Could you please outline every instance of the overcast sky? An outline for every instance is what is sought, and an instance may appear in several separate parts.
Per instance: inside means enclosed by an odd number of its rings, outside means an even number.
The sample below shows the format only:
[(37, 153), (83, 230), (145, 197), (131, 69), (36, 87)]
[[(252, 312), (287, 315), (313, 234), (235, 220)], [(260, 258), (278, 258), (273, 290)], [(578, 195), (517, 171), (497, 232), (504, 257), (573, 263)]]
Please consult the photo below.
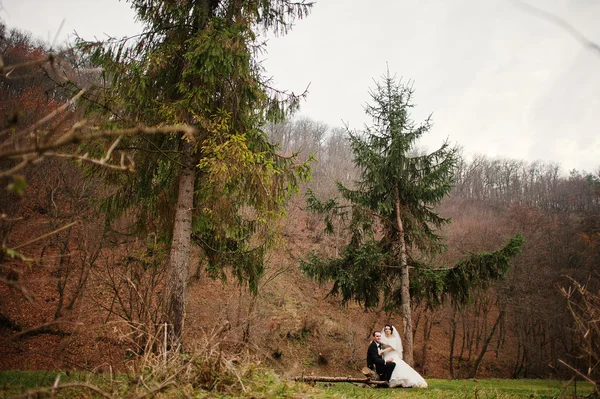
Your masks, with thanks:
[[(466, 155), (481, 154), (495, 157), (559, 163), (565, 172), (574, 168), (591, 172), (600, 168), (600, 52), (586, 47), (558, 24), (528, 12), (516, 2), (507, 0), (319, 0), (306, 20), (299, 21), (287, 36), (269, 39), (264, 65), (278, 88), (300, 93), (310, 84), (308, 96), (301, 109), (301, 114), (333, 126), (348, 124), (351, 129), (359, 129), (368, 121), (362, 109), (369, 99), (368, 91), (386, 70), (414, 84), (416, 105), (412, 117), (418, 122), (433, 113), (434, 126), (421, 145), (433, 151), (446, 139), (463, 147)], [(62, 42), (75, 31), (87, 39), (137, 34), (141, 28), (134, 23), (134, 15), (126, 2), (114, 0), (1, 0), (0, 16), (8, 26), (28, 30), (45, 40)], [(563, 19), (591, 41), (600, 44), (600, 0), (528, 0), (528, 3)]]

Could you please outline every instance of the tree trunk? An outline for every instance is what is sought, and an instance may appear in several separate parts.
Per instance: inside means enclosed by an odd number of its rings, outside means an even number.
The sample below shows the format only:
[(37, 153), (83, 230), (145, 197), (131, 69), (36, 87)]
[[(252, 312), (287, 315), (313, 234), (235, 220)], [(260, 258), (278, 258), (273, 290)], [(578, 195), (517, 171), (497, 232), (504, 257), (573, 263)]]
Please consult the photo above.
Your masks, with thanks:
[(181, 349), (185, 312), (187, 278), (190, 255), (192, 216), (195, 176), (195, 165), (193, 161), (193, 146), (182, 137), (182, 163), (179, 175), (179, 185), (169, 262), (167, 277), (166, 315), (172, 327), (169, 331), (172, 349)]
[(456, 318), (457, 316), (457, 312), (456, 307), (453, 311), (451, 322), (451, 335), (450, 340), (449, 363), (449, 368), (450, 378), (453, 379), (455, 378), (454, 361), (454, 351), (457, 329), (457, 322)]
[(66, 294), (65, 292), (66, 288), (72, 268), (71, 260), (71, 253), (69, 249), (69, 243), (70, 235), (72, 230), (69, 229), (65, 238), (59, 242), (60, 250), (60, 255), (59, 266), (57, 272), (57, 283), (58, 301), (56, 310), (54, 316), (54, 320), (58, 320), (62, 315), (62, 310)]
[(422, 362), (421, 369), (422, 374), (426, 374), (427, 369), (427, 365), (428, 345), (431, 334), (433, 323), (433, 321), (426, 312), (425, 314), (425, 318), (423, 332)]
[(411, 307), (409, 272), (407, 258), (407, 252), (404, 234), (403, 224), (401, 214), (401, 209), (399, 189), (396, 184), (396, 202), (395, 206), (400, 249), (401, 285), (401, 311), (403, 316), (404, 326), (404, 335), (403, 350), (404, 348), (403, 360), (412, 367), (413, 364), (413, 329)]
[(502, 318), (503, 318), (506, 308), (506, 306), (504, 306), (497, 318), (485, 342), (484, 343), (480, 353), (474, 365), (471, 373), (469, 378), (475, 378), (479, 367), (484, 355), (487, 351), (487, 349)]
[(363, 378), (347, 377), (339, 377), (317, 376), (298, 376), (289, 378), (293, 381), (308, 382), (355, 382), (376, 385), (386, 385), (388, 381), (376, 381), (371, 379), (367, 377)]

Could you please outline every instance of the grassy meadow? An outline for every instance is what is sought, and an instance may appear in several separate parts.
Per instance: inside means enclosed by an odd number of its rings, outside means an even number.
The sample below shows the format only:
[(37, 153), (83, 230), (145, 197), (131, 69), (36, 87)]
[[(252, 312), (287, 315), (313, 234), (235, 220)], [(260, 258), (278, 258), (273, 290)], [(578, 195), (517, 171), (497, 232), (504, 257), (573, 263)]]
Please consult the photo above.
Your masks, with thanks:
[[(143, 383), (139, 379), (122, 376), (115, 380), (92, 374), (68, 374), (44, 371), (0, 371), (0, 398), (31, 397), (55, 397), (59, 398), (92, 397), (108, 397), (112, 398), (129, 397), (192, 398), (357, 398), (372, 399), (395, 398), (430, 398), (434, 399), (469, 398), (479, 399), (492, 398), (502, 399), (515, 398), (582, 398), (590, 395), (593, 390), (591, 384), (580, 382), (564, 382), (553, 380), (506, 380), (502, 379), (456, 380), (428, 379), (429, 389), (373, 388), (362, 384), (344, 383), (325, 383), (309, 384), (286, 381), (263, 369), (244, 381), (236, 388), (221, 387), (215, 390), (207, 390), (189, 383), (185, 384)], [(52, 392), (50, 388), (55, 383), (57, 375), (60, 375), (60, 383), (68, 387)], [(96, 392), (93, 388), (100, 388)]]
[(429, 388), (425, 389), (405, 389), (401, 388), (389, 389), (379, 389), (365, 388), (350, 384), (336, 384), (336, 386), (327, 386), (322, 388), (326, 397), (337, 398), (363, 398), (367, 399), (400, 398), (428, 398), (437, 399), (470, 398), (478, 399), (493, 398), (503, 399), (514, 398), (563, 398), (586, 397), (593, 391), (591, 384), (579, 382), (570, 383), (553, 380), (540, 380), (522, 379), (516, 380), (498, 379), (456, 380), (428, 379)]

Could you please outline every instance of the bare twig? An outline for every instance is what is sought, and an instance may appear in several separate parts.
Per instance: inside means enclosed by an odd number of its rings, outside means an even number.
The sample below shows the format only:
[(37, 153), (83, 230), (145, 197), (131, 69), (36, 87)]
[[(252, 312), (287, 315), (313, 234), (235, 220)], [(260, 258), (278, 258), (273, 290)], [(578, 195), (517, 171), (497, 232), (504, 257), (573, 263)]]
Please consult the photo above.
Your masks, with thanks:
[(581, 344), (580, 354), (587, 359), (587, 374), (579, 370), (559, 358), (559, 362), (567, 367), (581, 377), (593, 384), (596, 395), (599, 391), (597, 378), (598, 374), (599, 356), (597, 347), (594, 343), (600, 333), (598, 315), (600, 311), (600, 297), (596, 294), (588, 289), (589, 280), (583, 285), (568, 275), (567, 278), (572, 282), (568, 288), (563, 287), (559, 287), (560, 291), (566, 300), (566, 306), (572, 317), (574, 325), (573, 329), (578, 333)]
[(10, 287), (12, 287), (21, 292), (30, 303), (33, 303), (33, 298), (25, 288), (17, 281), (7, 279), (3, 277), (0, 277), (0, 283), (2, 283)]
[(135, 170), (135, 165), (131, 159), (127, 165), (125, 162), (124, 154), (122, 154), (120, 165), (111, 164), (106, 162), (105, 159), (107, 157), (101, 159), (89, 158), (87, 153), (83, 155), (48, 152), (43, 155), (48, 157), (65, 158), (98, 165), (108, 169), (119, 171), (127, 172), (131, 172)]
[(146, 397), (151, 396), (163, 390), (169, 386), (177, 384), (174, 381), (170, 380), (176, 376), (174, 375), (173, 375), (166, 381), (160, 385), (153, 389), (148, 392), (136, 397), (136, 399), (142, 399)]
[(30, 163), (34, 161), (37, 158), (33, 157), (23, 157), (23, 160), (12, 168), (0, 173), (0, 178), (8, 176), (12, 176), (21, 170)]
[(562, 364), (564, 365), (583, 378), (589, 382), (597, 389), (596, 383), (590, 378), (580, 371), (570, 365), (562, 360), (562, 359), (557, 360)]
[(0, 75), (3, 75), (4, 77), (8, 77), (10, 73), (17, 69), (24, 68), (32, 67), (38, 65), (43, 64), (47, 62), (51, 62), (55, 59), (55, 55), (49, 54), (43, 58), (35, 60), (32, 60), (13, 65), (3, 66), (0, 70)]
[(73, 222), (53, 231), (38, 237), (25, 243), (19, 245), (13, 248), (13, 250), (17, 250), (21, 248), (26, 246), (43, 239), (60, 232), (73, 226), (77, 224), (79, 222)]
[(235, 367), (231, 367), (231, 369), (235, 375), (239, 382), (242, 389), (245, 394), (247, 391), (241, 377), (240, 376)]
[(3, 213), (1, 214), (0, 215), (0, 221), (13, 222), (19, 221), (25, 219), (21, 216), (22, 217), (10, 217), (7, 215)]
[(95, 131), (81, 131), (79, 128), (86, 122), (81, 122), (55, 141), (44, 145), (32, 146), (26, 148), (20, 149), (7, 150), (0, 153), (0, 159), (9, 158), (31, 154), (43, 154), (48, 151), (57, 149), (70, 144), (95, 140), (100, 138), (113, 137), (143, 134), (164, 134), (183, 133), (186, 137), (194, 139), (198, 131), (196, 128), (188, 125), (174, 125), (158, 127), (140, 127), (124, 129)]
[(110, 158), (112, 153), (120, 141), (123, 136), (118, 136), (117, 138), (110, 147), (106, 154), (104, 158), (101, 159), (102, 162), (107, 162)]
[(0, 147), (5, 147), (10, 144), (14, 142), (14, 139), (19, 137), (24, 136), (29, 133), (41, 126), (63, 112), (81, 97), (86, 91), (86, 89), (81, 89), (75, 96), (49, 114), (44, 117), (25, 129), (13, 135), (4, 143)]
[(536, 7), (521, 0), (510, 0), (516, 5), (529, 13), (552, 23), (560, 27), (568, 33), (579, 42), (585, 46), (599, 53), (600, 55), (600, 45), (590, 40), (569, 23), (565, 20), (549, 12)]

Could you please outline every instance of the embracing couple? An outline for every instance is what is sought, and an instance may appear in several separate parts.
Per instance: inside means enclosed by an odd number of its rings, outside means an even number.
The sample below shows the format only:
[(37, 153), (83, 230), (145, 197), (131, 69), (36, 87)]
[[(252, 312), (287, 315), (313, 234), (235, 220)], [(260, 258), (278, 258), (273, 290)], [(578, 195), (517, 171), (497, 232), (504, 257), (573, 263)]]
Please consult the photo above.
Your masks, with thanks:
[(381, 380), (388, 381), (389, 387), (415, 387), (426, 388), (428, 383), (415, 370), (402, 360), (402, 354), (403, 352), (401, 340), (398, 331), (391, 325), (386, 325), (382, 331), (374, 331), (372, 334), (372, 341), (368, 349), (367, 356), (367, 366), (378, 374)]

